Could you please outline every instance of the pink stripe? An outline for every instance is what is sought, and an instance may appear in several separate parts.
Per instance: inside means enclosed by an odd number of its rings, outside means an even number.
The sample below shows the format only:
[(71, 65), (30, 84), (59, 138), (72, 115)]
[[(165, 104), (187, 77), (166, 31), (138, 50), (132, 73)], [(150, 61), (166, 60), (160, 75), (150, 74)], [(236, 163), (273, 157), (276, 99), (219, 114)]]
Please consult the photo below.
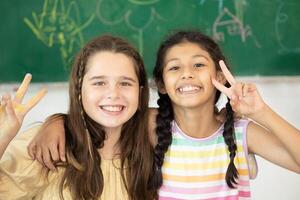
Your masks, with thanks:
[(201, 188), (181, 188), (177, 187), (163, 186), (160, 188), (160, 191), (170, 192), (173, 193), (190, 194), (203, 194), (217, 192), (223, 191), (227, 191), (229, 190), (227, 186), (221, 185), (222, 186), (217, 186)]
[(205, 199), (206, 200), (238, 200), (239, 198), (240, 197), (235, 195), (233, 196), (220, 197)]
[(238, 180), (238, 186), (248, 186), (249, 187), (250, 186), (249, 181), (250, 180)]
[[(228, 191), (230, 190), (227, 185), (222, 185), (210, 187), (200, 188), (186, 188), (167, 186), (163, 185), (160, 189), (160, 191), (163, 191), (173, 193), (190, 194), (201, 194), (218, 192), (223, 191)], [(249, 186), (249, 182), (245, 181), (239, 181), (239, 186)]]
[[(220, 197), (205, 199), (202, 200), (238, 200), (239, 198), (240, 197), (245, 197), (250, 198), (250, 194), (249, 192), (249, 196), (240, 196), (239, 194), (239, 196), (233, 195), (235, 196)], [(159, 200), (182, 200), (182, 199), (170, 197), (159, 197)]]
[(251, 197), (251, 195), (250, 191), (239, 191), (239, 197)]
[(183, 200), (181, 199), (169, 197), (159, 197), (159, 199), (157, 200)]

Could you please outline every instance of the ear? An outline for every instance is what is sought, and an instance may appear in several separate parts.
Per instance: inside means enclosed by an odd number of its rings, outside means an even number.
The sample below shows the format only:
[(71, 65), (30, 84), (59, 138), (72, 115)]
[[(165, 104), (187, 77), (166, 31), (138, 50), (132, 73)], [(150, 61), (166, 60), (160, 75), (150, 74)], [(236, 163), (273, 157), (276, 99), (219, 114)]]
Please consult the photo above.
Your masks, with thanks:
[(164, 85), (162, 82), (157, 82), (156, 85), (157, 83), (157, 88), (160, 93), (162, 94), (166, 94), (167, 93)]
[(222, 71), (220, 69), (218, 72), (217, 70), (216, 79), (216, 80), (224, 85), (225, 85), (225, 84), (227, 81)]

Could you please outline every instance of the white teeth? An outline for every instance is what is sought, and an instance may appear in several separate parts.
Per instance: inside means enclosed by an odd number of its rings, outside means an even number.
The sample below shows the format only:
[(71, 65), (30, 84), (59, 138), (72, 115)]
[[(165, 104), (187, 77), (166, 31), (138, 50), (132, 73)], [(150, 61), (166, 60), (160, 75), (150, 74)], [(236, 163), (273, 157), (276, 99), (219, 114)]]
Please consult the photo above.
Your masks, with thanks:
[(123, 108), (123, 106), (101, 106), (102, 109), (112, 112), (117, 112), (122, 110)]
[(199, 87), (195, 86), (187, 86), (179, 88), (179, 91), (182, 92), (196, 91), (200, 89)]

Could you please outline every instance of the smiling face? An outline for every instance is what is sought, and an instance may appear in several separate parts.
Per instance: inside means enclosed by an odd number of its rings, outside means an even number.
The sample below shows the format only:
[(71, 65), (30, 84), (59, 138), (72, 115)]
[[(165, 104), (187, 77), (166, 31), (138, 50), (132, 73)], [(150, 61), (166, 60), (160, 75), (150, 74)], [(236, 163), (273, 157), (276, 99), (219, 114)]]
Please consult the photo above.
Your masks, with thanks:
[(134, 63), (129, 57), (124, 54), (107, 51), (101, 51), (91, 56), (88, 60), (85, 73), (82, 84), (82, 102), (84, 109), (88, 116), (96, 122), (102, 125), (106, 130), (109, 129), (114, 128), (120, 129), (124, 123), (128, 121), (133, 116), (137, 110), (139, 101), (139, 81), (135, 71)]
[(163, 79), (164, 86), (160, 92), (166, 92), (170, 98), (175, 109), (177, 106), (189, 108), (193, 108), (208, 102), (212, 105), (214, 105), (215, 88), (212, 84), (211, 79), (212, 77), (216, 77), (216, 70), (215, 65), (213, 61), (208, 52), (201, 48), (195, 43), (188, 42), (184, 42), (176, 45), (170, 48), (167, 52), (164, 60)]

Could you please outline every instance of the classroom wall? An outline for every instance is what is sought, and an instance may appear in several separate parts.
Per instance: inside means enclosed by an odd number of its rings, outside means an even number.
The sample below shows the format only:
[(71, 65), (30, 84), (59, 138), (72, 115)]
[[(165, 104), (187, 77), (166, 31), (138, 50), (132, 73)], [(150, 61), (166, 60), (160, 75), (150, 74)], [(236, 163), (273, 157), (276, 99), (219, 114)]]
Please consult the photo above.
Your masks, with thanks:
[[(279, 77), (275, 78), (257, 77), (242, 77), (244, 78), (239, 78), (241, 81), (252, 82), (256, 83), (265, 101), (277, 112), (300, 130), (300, 109), (298, 105), (300, 101), (300, 77)], [(258, 157), (259, 172), (257, 178), (251, 182), (252, 194), (254, 200), (264, 200), (268, 199), (277, 200), (298, 200), (300, 197), (300, 192), (299, 188), (300, 182), (300, 175), (286, 170), (272, 164)], [(34, 95), (42, 86), (46, 86), (48, 89), (48, 93), (44, 99), (29, 113), (24, 122), (23, 130), (29, 127), (32, 123), (40, 121), (46, 118), (50, 114), (58, 112), (66, 112), (68, 105), (68, 91), (66, 83), (59, 83), (51, 84), (32, 84), (27, 96), (25, 99)], [(6, 91), (11, 92), (17, 88), (17, 84), (4, 84), (0, 86), (0, 94)], [(151, 90), (150, 106), (155, 106), (157, 97), (155, 91), (156, 90)]]

